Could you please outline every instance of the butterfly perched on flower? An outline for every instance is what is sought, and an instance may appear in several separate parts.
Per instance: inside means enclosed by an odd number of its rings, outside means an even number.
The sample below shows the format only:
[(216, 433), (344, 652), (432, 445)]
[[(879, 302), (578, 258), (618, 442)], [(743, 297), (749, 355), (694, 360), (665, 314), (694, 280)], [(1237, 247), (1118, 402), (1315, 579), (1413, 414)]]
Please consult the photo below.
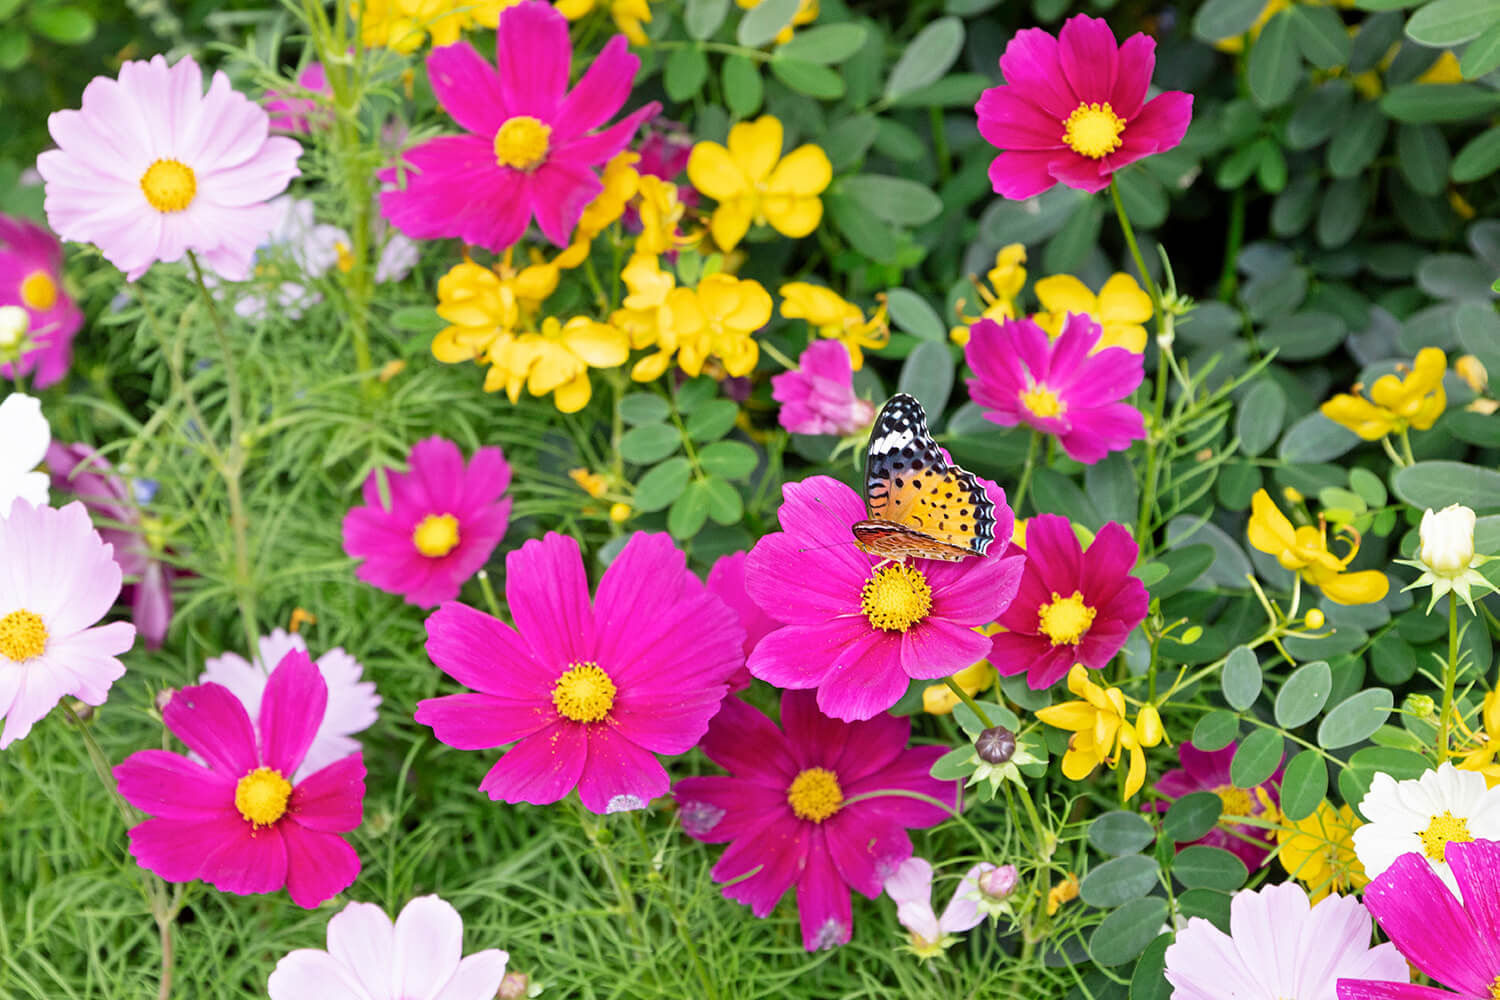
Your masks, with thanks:
[(977, 477), (951, 463), (930, 435), (922, 406), (914, 397), (901, 392), (890, 399), (877, 416), (867, 449), (865, 498), (867, 519), (851, 525), (856, 545), (865, 552), (899, 562), (912, 558), (958, 561), (973, 555), (984, 556), (994, 539), (995, 506)]

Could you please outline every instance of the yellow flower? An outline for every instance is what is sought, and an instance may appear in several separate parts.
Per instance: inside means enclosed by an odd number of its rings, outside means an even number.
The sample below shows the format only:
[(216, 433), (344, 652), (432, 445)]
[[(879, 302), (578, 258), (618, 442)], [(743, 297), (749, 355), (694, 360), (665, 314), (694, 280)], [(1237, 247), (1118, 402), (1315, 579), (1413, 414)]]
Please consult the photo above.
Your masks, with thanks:
[(1048, 916), (1054, 916), (1062, 905), (1078, 897), (1080, 888), (1079, 880), (1076, 874), (1069, 873), (1064, 880), (1053, 886), (1049, 889), (1046, 907)]
[(1312, 901), (1316, 902), (1333, 892), (1348, 894), (1365, 886), (1370, 881), (1354, 850), (1352, 835), (1362, 824), (1347, 804), (1336, 809), (1325, 799), (1312, 814), (1277, 830), (1280, 863), (1285, 870), (1308, 887)]
[(666, 298), (675, 286), (675, 276), (670, 272), (661, 270), (658, 258), (652, 255), (636, 254), (630, 260), (620, 274), (628, 290), (621, 307), (611, 317), (611, 323), (629, 335), (632, 348), (641, 349), (655, 345), (659, 348), (657, 353), (640, 359), (632, 369), (631, 378), (642, 382), (654, 380), (664, 372), (672, 359), (672, 349), (661, 348), (659, 334), (664, 322), (670, 323), (670, 317), (664, 313)]
[(591, 497), (598, 498), (607, 490), (607, 482), (603, 476), (586, 468), (572, 468), (568, 474), (573, 481)]
[(950, 330), (950, 339), (960, 346), (966, 345), (969, 338), (969, 325), (984, 317), (999, 323), (1016, 318), (1015, 302), (1023, 288), (1028, 274), (1024, 266), (1027, 259), (1024, 244), (1016, 243), (1005, 246), (997, 253), (995, 266), (986, 275), (989, 287), (980, 284), (971, 276), (981, 300), (986, 306), (978, 316), (959, 314), (961, 325)]
[(1459, 59), (1451, 50), (1444, 50), (1438, 58), (1420, 75), (1416, 78), (1415, 82), (1421, 84), (1451, 84), (1460, 83), (1464, 81)]
[(476, 25), (497, 28), (500, 11), (515, 4), (520, 0), (367, 0), (363, 3), (350, 3), (351, 15), (359, 19), (362, 39), (365, 46), (389, 48), (402, 53), (412, 52), (425, 42), (429, 34), (435, 47), (454, 44), (463, 31)]
[(560, 272), (555, 264), (534, 264), (517, 272), (512, 265), (512, 254), (508, 252), (492, 269), (467, 260), (453, 267), (439, 282), (437, 313), (451, 325), (438, 333), (432, 344), (432, 352), (438, 360), (449, 363), (477, 360), (494, 342), (532, 324), (542, 303), (557, 287)]
[(1214, 43), (1216, 48), (1227, 53), (1239, 53), (1244, 50), (1246, 36), (1253, 42), (1273, 16), (1291, 6), (1291, 0), (1269, 0), (1246, 34), (1224, 39)]
[(780, 120), (767, 114), (752, 122), (741, 122), (730, 129), (727, 148), (715, 142), (699, 142), (692, 150), (687, 169), (689, 179), (698, 190), (719, 202), (710, 219), (710, 231), (716, 244), (726, 253), (738, 245), (752, 223), (767, 223), (783, 235), (800, 238), (812, 232), (822, 219), (823, 208), (820, 196), (832, 180), (832, 165), (822, 149), (807, 143), (781, 159), (784, 132)]
[[(981, 660), (951, 676), (952, 680), (972, 698), (991, 687), (997, 679), (997, 673), (988, 660)], [(950, 714), (960, 699), (945, 683), (940, 682), (926, 687), (923, 693), (923, 710), (929, 714), (938, 715)], [(997, 623), (975, 628), (981, 634), (992, 635), (1002, 628)]]
[(663, 348), (676, 348), (676, 364), (691, 376), (697, 376), (710, 356), (716, 354), (729, 376), (742, 376), (750, 374), (758, 360), (759, 348), (752, 335), (770, 321), (773, 299), (757, 281), (740, 279), (718, 272), (703, 279), (695, 289), (676, 288), (667, 295), (665, 305), (669, 319), (658, 332), (658, 341)]
[(1150, 298), (1131, 275), (1121, 272), (1109, 278), (1096, 296), (1078, 279), (1070, 275), (1056, 275), (1041, 279), (1035, 284), (1035, 292), (1044, 311), (1034, 317), (1035, 321), (1055, 339), (1059, 335), (1068, 313), (1087, 314), (1103, 327), (1103, 335), (1094, 350), (1102, 350), (1108, 347), (1123, 347), (1135, 353), (1144, 353), (1148, 335), (1143, 324), (1151, 319), (1153, 312)]
[(845, 344), (850, 354), (853, 370), (861, 370), (864, 360), (863, 349), (879, 350), (889, 343), (890, 334), (886, 319), (886, 306), (882, 303), (868, 320), (861, 309), (827, 288), (803, 282), (792, 282), (777, 289), (782, 299), (780, 310), (785, 319), (804, 319), (822, 337), (836, 339)]
[[(649, 41), (641, 24), (653, 21), (648, 0), (613, 0), (609, 4), (610, 14), (619, 30), (625, 35), (632, 45), (645, 46)], [(598, 5), (596, 0), (557, 0), (554, 7), (570, 21), (576, 21), (588, 14)]]
[(1429, 430), (1444, 411), (1447, 398), (1441, 381), (1447, 366), (1446, 356), (1441, 349), (1428, 347), (1418, 353), (1410, 370), (1403, 379), (1393, 374), (1382, 375), (1370, 388), (1368, 400), (1361, 394), (1363, 386), (1355, 385), (1353, 394), (1339, 394), (1322, 404), (1320, 411), (1330, 420), (1349, 429), (1368, 442), (1410, 428)]
[(679, 201), (677, 185), (647, 174), (639, 179), (641, 232), (636, 241), (635, 254), (659, 255), (680, 248), (677, 227), (686, 207)]
[(1339, 525), (1335, 532), (1345, 535), (1349, 548), (1343, 557), (1336, 556), (1329, 548), (1326, 523), (1317, 527), (1306, 525), (1294, 527), (1262, 488), (1252, 498), (1252, 513), (1248, 527), (1248, 539), (1256, 549), (1276, 557), (1280, 565), (1287, 569), (1299, 572), (1305, 581), (1319, 587), (1330, 600), (1343, 605), (1369, 604), (1382, 600), (1388, 592), (1389, 582), (1384, 573), (1374, 570), (1347, 572), (1346, 568), (1358, 552), (1360, 536), (1350, 525)]
[[(819, 15), (819, 5), (818, 0), (800, 0), (798, 8), (789, 25), (777, 34), (775, 40), (778, 45), (784, 44), (793, 38), (793, 26), (800, 26), (814, 22)], [(736, 0), (737, 5), (744, 9), (752, 9), (758, 6), (764, 0)]]
[(1460, 717), (1460, 726), (1465, 730), (1467, 747), (1463, 750), (1461, 759), (1457, 766), (1461, 769), (1480, 772), (1490, 787), (1500, 784), (1500, 763), (1496, 763), (1496, 757), (1500, 752), (1500, 690), (1488, 692), (1483, 699), (1481, 714), (1482, 728), (1476, 732), (1470, 730)]
[(621, 217), (627, 204), (637, 193), (640, 177), (633, 165), (639, 161), (639, 155), (629, 151), (622, 151), (610, 159), (604, 168), (601, 178), (604, 188), (585, 209), (580, 218), (573, 244), (587, 242)]
[(584, 316), (576, 316), (563, 323), (554, 317), (545, 317), (538, 332), (498, 339), (490, 345), (485, 357), (491, 366), (484, 385), (486, 391), (504, 390), (512, 402), (518, 401), (522, 385), (533, 397), (554, 394), (554, 403), (561, 412), (572, 413), (581, 410), (590, 401), (592, 389), (587, 369), (616, 367), (623, 364), (629, 356), (629, 338), (623, 331)]
[(1148, 744), (1138, 736), (1136, 727), (1127, 721), (1127, 710), (1123, 694), (1118, 688), (1102, 688), (1090, 681), (1088, 668), (1076, 663), (1068, 674), (1068, 689), (1083, 700), (1065, 702), (1038, 710), (1036, 716), (1046, 724), (1073, 732), (1061, 766), (1064, 776), (1076, 782), (1088, 777), (1100, 763), (1114, 769), (1128, 750), (1129, 760), (1124, 789), (1124, 801), (1132, 798), (1144, 784), (1147, 769), (1142, 747), (1155, 744), (1160, 737), (1159, 720), (1154, 739)]

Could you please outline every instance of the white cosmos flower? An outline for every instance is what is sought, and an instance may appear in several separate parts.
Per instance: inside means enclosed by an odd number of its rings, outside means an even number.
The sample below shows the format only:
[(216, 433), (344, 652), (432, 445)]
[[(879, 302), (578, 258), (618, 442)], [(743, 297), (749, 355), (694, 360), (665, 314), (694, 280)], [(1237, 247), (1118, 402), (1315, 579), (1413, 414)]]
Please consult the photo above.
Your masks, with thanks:
[(40, 401), (28, 395), (13, 392), (0, 401), (0, 517), (7, 516), (15, 498), (25, 499), (35, 508), (49, 503), (48, 474), (36, 470), (43, 460), (51, 441), (50, 426), (41, 411)]
[(1443, 854), (1449, 841), (1500, 840), (1500, 790), (1490, 789), (1481, 773), (1456, 769), (1451, 762), (1444, 762), (1437, 770), (1424, 773), (1420, 778), (1398, 781), (1383, 772), (1375, 775), (1371, 788), (1358, 807), (1369, 822), (1353, 832), (1353, 848), (1371, 880), (1380, 875), (1405, 853), (1420, 853), (1456, 895), (1460, 891)]

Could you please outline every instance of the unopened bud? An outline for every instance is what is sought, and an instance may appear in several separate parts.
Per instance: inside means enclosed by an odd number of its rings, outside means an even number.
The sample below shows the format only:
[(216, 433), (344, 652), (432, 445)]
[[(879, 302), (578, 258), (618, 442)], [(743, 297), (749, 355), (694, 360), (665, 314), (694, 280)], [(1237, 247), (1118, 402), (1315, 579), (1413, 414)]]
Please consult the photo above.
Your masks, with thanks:
[(156, 694), (154, 701), (155, 706), (158, 712), (164, 713), (169, 703), (176, 693), (175, 688), (164, 688)]
[(10, 350), (20, 345), (29, 330), (29, 314), (24, 308), (14, 305), (0, 306), (0, 350)]
[(991, 764), (1003, 764), (1011, 759), (1016, 750), (1016, 738), (1014, 733), (1003, 727), (998, 726), (983, 730), (975, 741), (976, 754), (984, 761)]
[(1287, 502), (1291, 504), (1300, 504), (1305, 500), (1305, 496), (1293, 486), (1285, 486), (1282, 490), (1282, 495)]
[(609, 510), (609, 517), (612, 522), (617, 523), (623, 523), (631, 518), (632, 510), (629, 504), (618, 502), (612, 505)]
[(523, 973), (515, 972), (507, 972), (503, 978), (496, 996), (496, 1000), (520, 1000), (527, 996), (530, 984), (528, 976)]
[(1454, 370), (1469, 386), (1476, 393), (1482, 393), (1487, 389), (1489, 381), (1486, 366), (1475, 355), (1467, 354), (1458, 358), (1454, 363)]
[(1184, 645), (1190, 645), (1194, 644), (1202, 638), (1204, 631), (1201, 626), (1194, 625), (1185, 630), (1180, 637), (1179, 642)]
[(94, 715), (96, 711), (95, 707), (88, 704), (76, 698), (68, 698), (66, 701), (67, 706), (77, 717), (80, 722), (88, 722)]
[(1147, 748), (1157, 746), (1165, 736), (1158, 709), (1155, 705), (1145, 704), (1138, 712), (1136, 723), (1137, 737), (1141, 745)]
[(977, 881), (981, 893), (993, 900), (1003, 900), (1009, 897), (1017, 886), (1019, 877), (1017, 868), (1011, 863), (991, 869), (981, 874)]
[(1419, 694), (1412, 694), (1407, 696), (1404, 703), (1404, 710), (1420, 719), (1429, 720), (1435, 718), (1437, 708), (1435, 700), (1431, 696)]
[(1326, 615), (1319, 609), (1315, 608), (1308, 611), (1305, 617), (1305, 623), (1308, 628), (1313, 629), (1321, 629), (1326, 623)]

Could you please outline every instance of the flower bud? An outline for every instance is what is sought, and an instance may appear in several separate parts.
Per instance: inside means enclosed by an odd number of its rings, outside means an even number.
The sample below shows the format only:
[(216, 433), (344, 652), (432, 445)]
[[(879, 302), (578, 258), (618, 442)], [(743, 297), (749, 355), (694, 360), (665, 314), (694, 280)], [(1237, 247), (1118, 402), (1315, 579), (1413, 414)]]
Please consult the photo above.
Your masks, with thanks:
[(1452, 577), (1465, 573), (1471, 566), (1474, 556), (1474, 536), (1476, 517), (1474, 510), (1454, 503), (1437, 513), (1427, 508), (1420, 525), (1420, 561), (1437, 576)]
[(496, 1000), (520, 1000), (527, 997), (530, 984), (528, 976), (523, 973), (515, 972), (507, 972), (503, 978), (496, 996)]
[(155, 696), (154, 703), (156, 708), (159, 713), (164, 713), (168, 705), (176, 693), (176, 689), (168, 687), (161, 690)]
[(616, 502), (610, 507), (608, 515), (611, 521), (615, 523), (623, 523), (631, 518), (632, 510), (629, 504), (621, 502)]
[(1011, 863), (988, 870), (980, 875), (977, 881), (981, 893), (993, 900), (1003, 900), (1009, 897), (1017, 886), (1019, 877), (1017, 868)]
[(1158, 745), (1165, 736), (1158, 709), (1155, 705), (1146, 704), (1139, 710), (1135, 726), (1138, 740), (1143, 747), (1153, 747)]
[(1471, 354), (1466, 354), (1455, 360), (1453, 367), (1456, 374), (1465, 381), (1476, 394), (1482, 393), (1487, 389), (1489, 382), (1486, 366), (1475, 356)]
[(29, 314), (24, 308), (14, 305), (0, 306), (0, 350), (11, 350), (20, 345), (28, 332), (30, 319)]
[(66, 704), (77, 717), (79, 721), (85, 723), (91, 720), (97, 711), (95, 707), (75, 698), (70, 698), (66, 699)]
[(975, 750), (979, 757), (988, 764), (1004, 764), (1011, 759), (1016, 750), (1016, 738), (1014, 733), (1003, 727), (998, 726), (983, 730), (975, 741)]
[(1406, 697), (1403, 707), (1405, 711), (1422, 720), (1430, 721), (1436, 718), (1437, 704), (1431, 696), (1419, 694), (1411, 694)]

